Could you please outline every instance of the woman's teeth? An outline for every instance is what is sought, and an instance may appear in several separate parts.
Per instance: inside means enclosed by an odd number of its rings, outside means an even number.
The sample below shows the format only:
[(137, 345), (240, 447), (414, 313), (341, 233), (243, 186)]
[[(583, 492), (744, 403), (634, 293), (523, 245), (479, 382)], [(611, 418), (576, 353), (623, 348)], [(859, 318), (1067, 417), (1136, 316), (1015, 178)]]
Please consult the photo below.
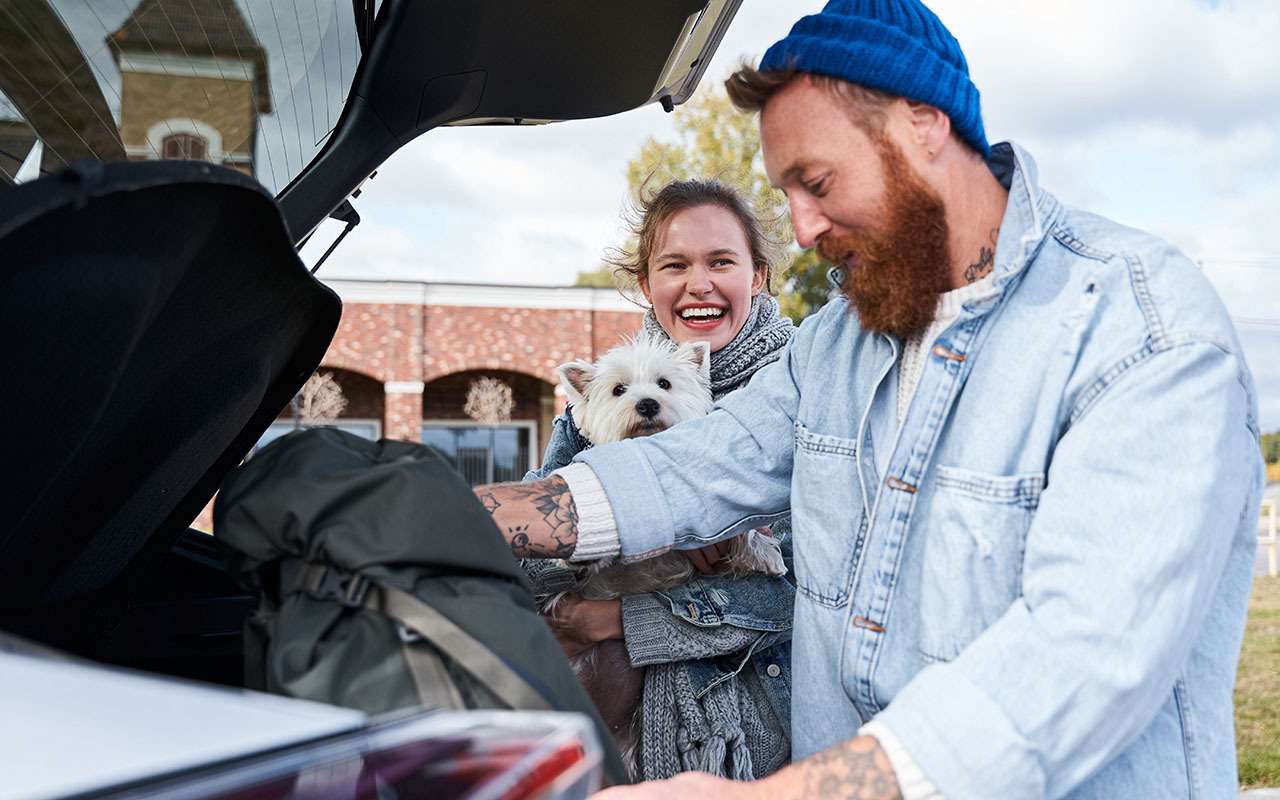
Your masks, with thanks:
[(723, 309), (707, 307), (701, 308), (692, 308), (681, 311), (680, 315), (682, 319), (709, 319), (722, 317), (724, 313)]

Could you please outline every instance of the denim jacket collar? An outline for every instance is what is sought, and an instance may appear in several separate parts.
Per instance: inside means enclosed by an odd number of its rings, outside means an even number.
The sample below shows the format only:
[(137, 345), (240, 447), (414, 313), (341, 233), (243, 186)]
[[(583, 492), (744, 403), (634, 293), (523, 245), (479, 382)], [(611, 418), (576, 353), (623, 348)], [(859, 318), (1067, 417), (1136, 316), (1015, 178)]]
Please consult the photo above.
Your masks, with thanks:
[(1000, 226), (996, 251), (995, 277), (992, 294), (988, 298), (968, 304), (965, 308), (972, 316), (994, 306), (990, 301), (1003, 296), (1014, 286), (1026, 267), (1040, 250), (1061, 210), (1060, 201), (1040, 188), (1036, 163), (1028, 152), (1013, 142), (1001, 142), (993, 146), (987, 164), (996, 178), (1009, 192), (1008, 203)]

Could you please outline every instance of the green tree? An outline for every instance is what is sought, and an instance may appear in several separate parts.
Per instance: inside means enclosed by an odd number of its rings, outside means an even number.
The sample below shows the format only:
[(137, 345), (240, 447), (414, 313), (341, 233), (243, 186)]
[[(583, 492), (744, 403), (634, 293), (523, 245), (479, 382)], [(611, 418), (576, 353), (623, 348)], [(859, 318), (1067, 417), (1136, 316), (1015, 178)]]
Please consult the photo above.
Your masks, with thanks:
[(573, 285), (600, 288), (613, 288), (617, 285), (612, 266), (603, 264), (594, 270), (584, 271), (579, 273)]
[[(770, 187), (762, 166), (757, 116), (743, 114), (734, 109), (722, 87), (706, 87), (673, 113), (676, 137), (672, 142), (648, 138), (627, 165), (627, 179), (633, 203), (644, 189), (653, 191), (670, 181), (696, 177), (713, 178), (739, 189), (751, 200), (771, 239), (779, 244), (783, 272), (774, 278), (783, 312), (798, 322), (825, 303), (829, 294), (826, 273), (830, 267), (813, 252), (796, 248), (783, 193)], [(607, 267), (579, 274), (578, 285), (614, 285)], [(608, 277), (608, 283), (595, 283)]]
[(1261, 440), (1261, 445), (1265, 462), (1269, 464), (1275, 464), (1280, 463), (1280, 431), (1262, 435)]

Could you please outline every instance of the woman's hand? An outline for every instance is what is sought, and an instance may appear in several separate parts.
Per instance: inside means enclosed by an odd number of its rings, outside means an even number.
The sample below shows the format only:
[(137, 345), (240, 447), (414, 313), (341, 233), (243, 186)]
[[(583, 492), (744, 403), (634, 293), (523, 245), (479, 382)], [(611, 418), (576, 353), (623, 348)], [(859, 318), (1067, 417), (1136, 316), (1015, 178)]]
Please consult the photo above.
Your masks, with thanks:
[(716, 574), (719, 563), (728, 557), (731, 545), (735, 537), (714, 543), (695, 550), (684, 550), (680, 551), (700, 573), (707, 575)]
[(571, 657), (603, 641), (623, 638), (623, 632), (620, 600), (586, 600), (576, 595), (567, 595), (556, 607), (553, 613), (547, 616), (547, 620), (566, 655)]
[[(708, 575), (717, 573), (720, 562), (728, 558), (732, 544), (738, 537), (731, 537), (698, 549), (680, 551), (693, 565), (702, 574)], [(772, 536), (771, 525), (756, 529), (756, 532), (766, 536)]]

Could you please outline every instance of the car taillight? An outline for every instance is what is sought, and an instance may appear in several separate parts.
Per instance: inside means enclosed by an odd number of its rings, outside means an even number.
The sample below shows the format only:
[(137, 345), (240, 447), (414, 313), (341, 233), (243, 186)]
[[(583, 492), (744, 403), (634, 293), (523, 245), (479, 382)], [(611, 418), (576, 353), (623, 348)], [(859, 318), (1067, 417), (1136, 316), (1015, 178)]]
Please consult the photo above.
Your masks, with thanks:
[(174, 800), (562, 800), (580, 800), (598, 789), (601, 785), (603, 752), (587, 717), (568, 713), (476, 711), (456, 712), (420, 712), (379, 720), (363, 730), (128, 788), (120, 797)]

